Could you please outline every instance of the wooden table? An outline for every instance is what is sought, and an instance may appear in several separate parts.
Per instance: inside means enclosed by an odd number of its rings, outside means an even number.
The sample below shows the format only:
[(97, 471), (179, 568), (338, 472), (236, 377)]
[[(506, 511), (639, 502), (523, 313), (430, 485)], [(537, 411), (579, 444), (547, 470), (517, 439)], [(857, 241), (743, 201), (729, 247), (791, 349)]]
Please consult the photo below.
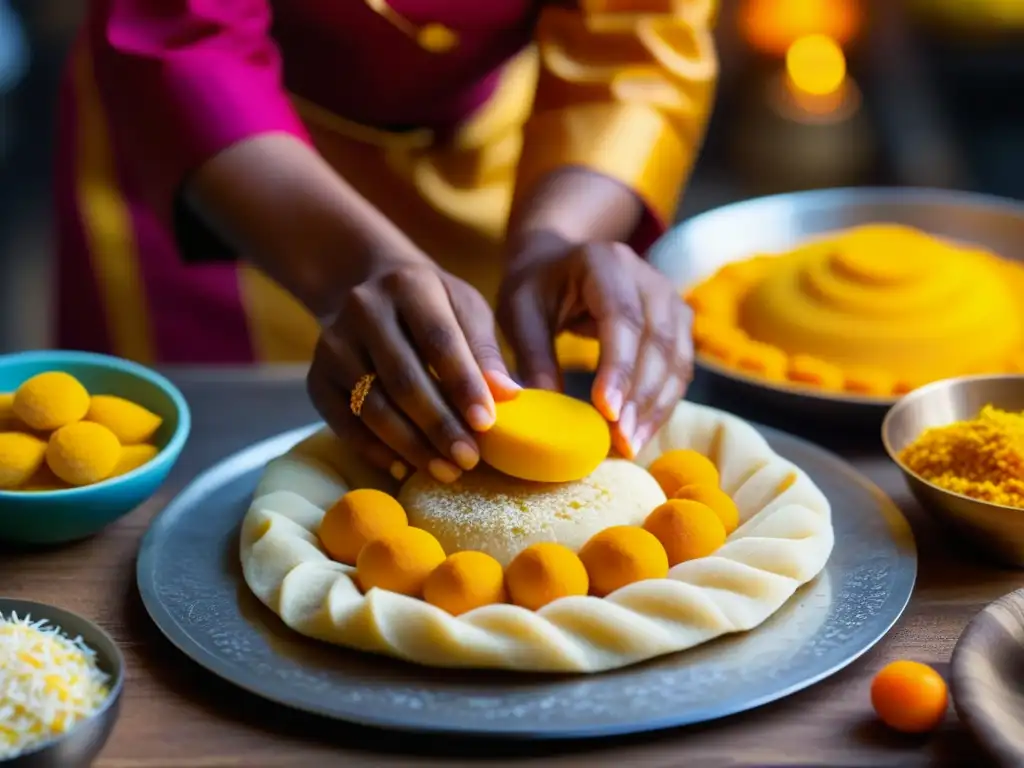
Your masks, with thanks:
[(129, 672), (119, 723), (96, 768), (218, 768), (229, 766), (290, 768), (305, 765), (449, 765), (466, 762), (509, 765), (530, 759), (549, 765), (631, 766), (806, 765), (850, 766), (983, 765), (983, 759), (952, 711), (943, 729), (926, 739), (905, 737), (889, 732), (874, 721), (867, 696), (871, 677), (885, 662), (910, 657), (946, 669), (951, 650), (964, 626), (985, 604), (1021, 585), (1021, 572), (993, 569), (956, 551), (909, 496), (896, 469), (880, 453), (874, 431), (862, 440), (817, 435), (887, 491), (908, 516), (916, 534), (921, 562), (918, 585), (910, 606), (898, 625), (874, 650), (839, 674), (789, 699), (712, 725), (611, 740), (562, 744), (500, 744), (439, 739), (429, 745), (424, 737), (375, 731), (310, 719), (245, 694), (205, 672), (170, 645), (149, 621), (135, 587), (135, 555), (148, 523), (176, 490), (207, 465), (261, 438), (313, 421), (316, 416), (306, 401), (300, 370), (283, 369), (267, 371), (170, 371), (193, 408), (193, 433), (187, 449), (162, 493), (96, 538), (58, 549), (30, 552), (0, 549), (0, 594), (44, 601), (72, 609), (98, 621), (122, 645)]

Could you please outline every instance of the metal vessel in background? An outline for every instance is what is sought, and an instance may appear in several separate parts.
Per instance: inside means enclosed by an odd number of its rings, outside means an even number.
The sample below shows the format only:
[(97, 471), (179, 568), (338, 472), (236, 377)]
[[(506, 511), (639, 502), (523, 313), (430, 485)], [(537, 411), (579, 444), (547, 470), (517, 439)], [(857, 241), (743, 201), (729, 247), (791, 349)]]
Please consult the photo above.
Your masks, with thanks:
[[(759, 198), (718, 208), (695, 217), (670, 230), (651, 250), (650, 261), (682, 288), (706, 278), (725, 265), (761, 253), (784, 252), (811, 238), (851, 227), (878, 222), (904, 224), (938, 236), (980, 246), (1007, 258), (1024, 262), (1024, 203), (978, 194), (943, 190), (878, 188), (851, 188), (790, 193)], [(838, 422), (870, 422), (876, 427), (897, 398), (873, 398), (829, 393), (770, 384), (698, 358), (698, 365), (709, 378), (708, 387), (733, 397), (804, 416), (812, 415)]]

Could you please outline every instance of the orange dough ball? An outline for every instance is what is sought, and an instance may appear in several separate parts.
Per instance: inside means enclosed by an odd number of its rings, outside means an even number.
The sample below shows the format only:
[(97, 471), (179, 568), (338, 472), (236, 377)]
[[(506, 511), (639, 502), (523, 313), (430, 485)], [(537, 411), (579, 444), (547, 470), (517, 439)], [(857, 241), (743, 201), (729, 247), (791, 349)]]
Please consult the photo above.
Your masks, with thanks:
[(727, 535), (736, 530), (739, 524), (739, 511), (731, 497), (719, 488), (708, 485), (691, 484), (681, 488), (673, 495), (674, 499), (695, 501), (707, 506), (718, 516), (724, 527)]
[(648, 471), (660, 485), (666, 496), (670, 498), (681, 488), (688, 485), (708, 485), (717, 487), (719, 483), (718, 471), (710, 460), (696, 451), (689, 449), (678, 449), (664, 453), (649, 466)]
[(422, 593), (425, 581), (434, 570), (445, 561), (445, 553), (438, 540), (426, 531), (406, 525), (366, 544), (359, 553), (356, 563), (358, 581), (364, 592), (374, 588), (378, 588), (418, 598)]
[(46, 453), (46, 462), (57, 477), (72, 486), (82, 486), (97, 483), (109, 477), (113, 472), (121, 456), (121, 446), (115, 435), (107, 428), (99, 424), (84, 421), (70, 424), (59, 429), (51, 435)]
[(657, 538), (666, 552), (670, 566), (710, 555), (726, 542), (726, 529), (717, 514), (709, 507), (697, 501), (672, 499), (655, 509), (644, 522), (643, 528)]
[(463, 551), (452, 554), (428, 576), (423, 588), (424, 600), (456, 616), (485, 605), (507, 602), (504, 584), (504, 575), (501, 564), (491, 556), (478, 551)]
[(91, 398), (89, 408), (85, 418), (90, 421), (105, 425), (117, 436), (122, 445), (134, 445), (147, 442), (152, 438), (162, 423), (162, 418), (137, 404), (120, 397), (108, 395), (96, 395)]
[(945, 681), (935, 670), (924, 664), (907, 660), (900, 660), (889, 664), (879, 671), (872, 682), (870, 693), (872, 705), (879, 718), (893, 729), (907, 733), (924, 733), (935, 729), (945, 717), (948, 704), (948, 690)]
[(522, 551), (509, 565), (505, 574), (508, 593), (513, 603), (530, 610), (536, 610), (561, 597), (587, 595), (589, 585), (588, 574), (579, 556), (567, 547), (554, 543), (537, 543)]
[(328, 510), (321, 522), (318, 534), (324, 548), (334, 560), (351, 565), (355, 565), (360, 552), (367, 543), (407, 527), (408, 523), (406, 512), (396, 499), (384, 492), (368, 488), (349, 491)]
[(603, 597), (624, 586), (641, 580), (663, 578), (668, 574), (669, 562), (665, 549), (654, 535), (640, 527), (632, 526), (613, 526), (594, 535), (582, 548), (579, 556), (587, 571), (590, 581), (590, 592), (599, 597)]
[(607, 457), (612, 442), (608, 424), (601, 414), (590, 404), (557, 392), (527, 389), (520, 391), (514, 399), (496, 403), (496, 422), (489, 430), (476, 436), (482, 459), (499, 471), (516, 478), (539, 482), (569, 482), (584, 479)]
[(56, 371), (39, 374), (25, 381), (15, 392), (12, 408), (15, 415), (30, 428), (40, 431), (51, 431), (83, 419), (89, 408), (90, 397), (83, 385), (72, 376), (63, 372)]

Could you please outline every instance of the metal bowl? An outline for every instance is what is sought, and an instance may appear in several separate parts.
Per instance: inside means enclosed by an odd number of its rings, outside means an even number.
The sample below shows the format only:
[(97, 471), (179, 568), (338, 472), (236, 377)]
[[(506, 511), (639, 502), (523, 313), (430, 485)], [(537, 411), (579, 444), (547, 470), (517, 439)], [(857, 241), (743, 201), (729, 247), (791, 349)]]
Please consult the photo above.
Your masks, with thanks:
[[(787, 251), (810, 238), (869, 223), (888, 222), (911, 226), (938, 236), (981, 246), (1010, 259), (1024, 261), (1024, 204), (1000, 198), (969, 193), (939, 190), (854, 188), (813, 191), (765, 197), (725, 206), (694, 217), (671, 230), (651, 248), (650, 261), (683, 289), (710, 276), (722, 266), (757, 254)], [(697, 365), (707, 372), (713, 386), (729, 390), (741, 399), (818, 418), (856, 422), (872, 418), (877, 425), (897, 398), (877, 398), (825, 393), (813, 389), (773, 385), (698, 358)]]
[(38, 602), (0, 597), (0, 615), (9, 616), (15, 611), (20, 617), (30, 616), (32, 620), (46, 620), (71, 637), (79, 636), (96, 654), (99, 667), (111, 677), (110, 694), (100, 710), (65, 733), (15, 757), (0, 760), (0, 768), (88, 768), (103, 748), (112, 731), (118, 715), (125, 674), (125, 665), (123, 656), (112, 638), (95, 624), (71, 612)]
[(889, 412), (882, 423), (882, 440), (886, 451), (902, 472), (911, 491), (921, 504), (986, 553), (1007, 564), (1024, 567), (1024, 510), (982, 501), (945, 490), (922, 479), (907, 468), (898, 458), (900, 452), (926, 429), (975, 418), (983, 406), (990, 404), (1007, 411), (1024, 411), (1024, 375), (991, 375), (955, 378), (929, 384), (906, 395)]

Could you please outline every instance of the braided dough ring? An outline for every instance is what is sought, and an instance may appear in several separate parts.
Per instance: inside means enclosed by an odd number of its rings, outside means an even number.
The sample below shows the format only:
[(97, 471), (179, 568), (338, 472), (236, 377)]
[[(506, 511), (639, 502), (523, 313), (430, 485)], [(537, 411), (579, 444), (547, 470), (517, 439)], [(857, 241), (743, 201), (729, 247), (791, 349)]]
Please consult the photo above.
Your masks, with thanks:
[(717, 410), (683, 402), (637, 459), (645, 467), (666, 450), (690, 447), (710, 457), (719, 468), (722, 488), (736, 500), (742, 524), (714, 555), (676, 565), (666, 578), (633, 583), (605, 598), (571, 597), (560, 599), (535, 612), (513, 605), (489, 605), (456, 617), (420, 600), (375, 588), (363, 596), (350, 577), (354, 569), (330, 560), (320, 547), (316, 532), (325, 509), (350, 488), (372, 486), (396, 494), (397, 486), (389, 476), (366, 467), (350, 449), (324, 429), (268, 464), (241, 529), (241, 559), (244, 577), (252, 592), (293, 630), (319, 640), (432, 666), (492, 668), (553, 672), (599, 672), (693, 647), (725, 634), (753, 629), (779, 609), (798, 587), (815, 577), (825, 565), (834, 544), (829, 505), (823, 494), (802, 470), (774, 453), (761, 435), (746, 422)]

